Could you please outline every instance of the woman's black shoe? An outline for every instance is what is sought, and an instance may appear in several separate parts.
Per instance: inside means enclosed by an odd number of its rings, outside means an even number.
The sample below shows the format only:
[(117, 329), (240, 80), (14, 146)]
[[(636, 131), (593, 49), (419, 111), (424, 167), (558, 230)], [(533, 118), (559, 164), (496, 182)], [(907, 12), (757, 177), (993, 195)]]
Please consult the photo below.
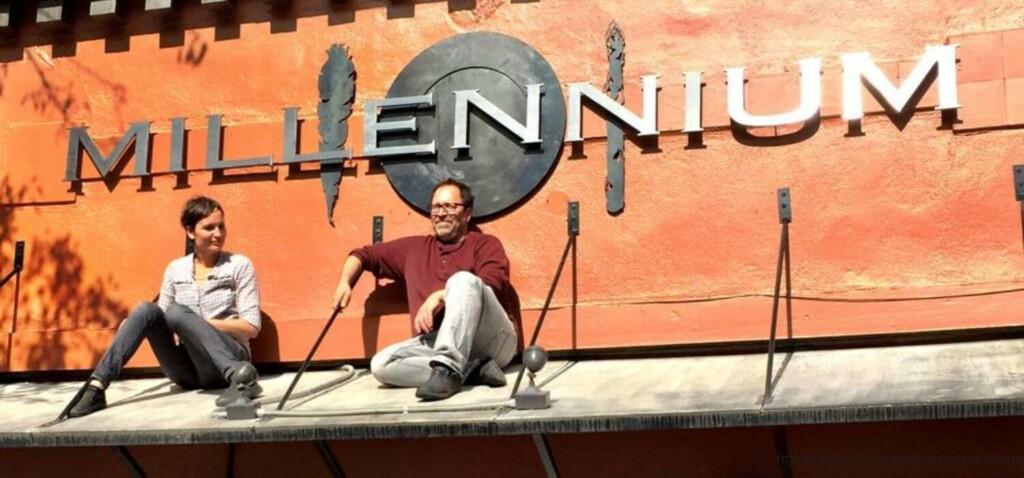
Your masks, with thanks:
[(240, 397), (250, 400), (258, 396), (262, 393), (262, 388), (258, 382), (258, 374), (256, 369), (250, 362), (241, 362), (232, 370), (230, 378), (230, 383), (228, 389), (215, 400), (216, 407), (223, 407), (235, 401)]
[(79, 417), (87, 415), (103, 409), (107, 407), (105, 396), (105, 391), (96, 387), (88, 385), (79, 400), (75, 404), (68, 413), (68, 417)]

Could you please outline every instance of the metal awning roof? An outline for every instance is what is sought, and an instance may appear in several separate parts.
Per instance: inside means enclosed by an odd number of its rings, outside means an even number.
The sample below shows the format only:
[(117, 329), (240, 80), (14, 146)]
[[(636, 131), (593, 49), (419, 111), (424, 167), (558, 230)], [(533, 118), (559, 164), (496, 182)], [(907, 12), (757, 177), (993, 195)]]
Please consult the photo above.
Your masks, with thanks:
[[(762, 405), (765, 354), (552, 362), (538, 375), (555, 402), (550, 409), (528, 411), (510, 410), (443, 411), (323, 417), (278, 417), (231, 421), (212, 417), (216, 392), (178, 391), (165, 379), (117, 381), (108, 393), (109, 408), (89, 416), (47, 426), (78, 388), (79, 383), (19, 383), (0, 386), (0, 446), (13, 447), (203, 443), (587, 432), (681, 428), (705, 428), (957, 418), (1024, 415), (1024, 339), (800, 352), (776, 356), (776, 380), (772, 397)], [(352, 380), (288, 403), (287, 409), (306, 412), (378, 408), (421, 407), (409, 389), (383, 388), (364, 370)], [(510, 388), (474, 387), (448, 400), (427, 405), (432, 408), (490, 403), (507, 399)], [(336, 371), (307, 372), (300, 383), (299, 390), (331, 382), (340, 375)], [(268, 396), (283, 393), (293, 374), (266, 377), (262, 382)]]

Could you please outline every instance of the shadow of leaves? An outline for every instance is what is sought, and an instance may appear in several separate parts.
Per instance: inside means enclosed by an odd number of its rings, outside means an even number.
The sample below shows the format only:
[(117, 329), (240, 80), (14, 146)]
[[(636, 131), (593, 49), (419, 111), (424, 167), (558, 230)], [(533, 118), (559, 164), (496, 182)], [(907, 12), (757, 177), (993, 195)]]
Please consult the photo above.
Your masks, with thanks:
[[(5, 362), (8, 369), (30, 370), (57, 370), (84, 363), (96, 363), (108, 344), (98, 336), (80, 333), (90, 330), (112, 328), (128, 313), (128, 308), (114, 297), (119, 286), (111, 275), (89, 278), (88, 262), (80, 251), (71, 233), (21, 237), (16, 217), (22, 209), (33, 209), (25, 206), (3, 206), (0, 212), (0, 264), (9, 264), (15, 240), (26, 240), (26, 256), (16, 307), (4, 311), (6, 333), (12, 334)], [(16, 203), (24, 198), (31, 185), (12, 186), (5, 177), (0, 183), (0, 202), (7, 204)], [(14, 291), (3, 291), (3, 297), (13, 299)], [(25, 218), (26, 223), (39, 221), (40, 216)], [(35, 208), (34, 214), (46, 215)]]

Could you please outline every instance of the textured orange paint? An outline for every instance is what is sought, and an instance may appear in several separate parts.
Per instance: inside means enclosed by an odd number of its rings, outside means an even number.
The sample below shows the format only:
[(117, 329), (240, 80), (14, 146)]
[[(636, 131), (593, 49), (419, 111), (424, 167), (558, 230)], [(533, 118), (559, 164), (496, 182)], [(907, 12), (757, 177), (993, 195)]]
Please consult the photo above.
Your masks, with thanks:
[(1004, 71), (1007, 78), (1015, 78), (1024, 77), (1024, 29), (1004, 31), (1003, 36)]
[(1005, 83), (1006, 93), (1006, 101), (1007, 123), (1013, 125), (1020, 125), (1024, 124), (1024, 77), (1019, 77), (1015, 78), (1007, 78)]
[[(560, 0), (540, 2), (477, 2), (475, 10), (450, 9), (448, 2), (354, 6), (329, 14), (319, 1), (294, 1), (295, 31), (288, 31), (258, 2), (241, 2), (236, 35), (206, 8), (192, 4), (181, 11), (182, 35), (177, 41), (152, 16), (128, 19), (129, 43), (124, 51), (108, 52), (108, 39), (78, 40), (71, 55), (44, 44), (26, 47), (21, 59), (0, 64), (0, 270), (9, 265), (15, 239), (29, 242), (9, 370), (88, 368), (99, 356), (123, 313), (156, 293), (163, 267), (184, 247), (177, 209), (192, 194), (212, 194), (227, 208), (228, 248), (251, 256), (258, 272), (267, 327), (255, 347), (259, 361), (301, 360), (328, 315), (328, 300), (346, 252), (369, 241), (372, 216), (385, 216), (385, 239), (429, 232), (429, 223), (396, 196), (377, 160), (361, 159), (362, 105), (384, 95), (401, 69), (427, 46), (465, 31), (501, 31), (531, 44), (553, 65), (563, 85), (584, 80), (602, 87), (608, 70), (603, 34), (614, 19), (626, 35), (626, 104), (639, 114), (640, 76), (658, 73), (661, 85), (658, 148), (626, 142), (626, 211), (615, 217), (604, 212), (605, 124), (587, 110), (582, 159), (572, 159), (568, 144), (547, 182), (528, 201), (482, 228), (503, 238), (531, 332), (565, 241), (565, 200), (581, 201), (582, 225), (578, 254), (579, 308), (575, 325), (569, 315), (569, 276), (564, 276), (540, 342), (555, 349), (747, 340), (766, 337), (770, 300), (761, 298), (694, 304), (658, 304), (650, 302), (771, 292), (779, 234), (774, 197), (778, 186), (793, 189), (795, 218), (792, 232), (794, 292), (799, 295), (877, 297), (930, 295), (935, 290), (969, 292), (1019, 287), (1024, 281), (1019, 209), (1014, 200), (1009, 168), (1024, 156), (1021, 130), (984, 129), (971, 135), (940, 129), (932, 85), (908, 124), (897, 127), (866, 91), (863, 136), (850, 137), (840, 118), (840, 54), (869, 51), (892, 82), (904, 77), (927, 46), (962, 41), (960, 90), (961, 123), (956, 128), (1001, 128), (1020, 117), (1016, 85), (1007, 84), (1024, 6), (948, 0), (872, 10), (857, 2), (833, 2), (829, 15), (809, 15), (811, 4), (649, 2), (640, 10), (609, 0), (578, 4)], [(257, 167), (217, 174), (199, 171), (205, 161), (206, 115), (224, 114), (224, 158), (271, 155), (281, 163), (283, 108), (300, 107), (302, 153), (317, 150), (317, 77), (330, 44), (347, 44), (358, 72), (356, 103), (347, 144), (358, 156), (347, 164), (332, 228), (328, 224), (316, 165)], [(1018, 324), (1019, 294), (956, 301), (866, 305), (800, 303), (793, 334), (803, 337), (913, 331)], [(807, 57), (823, 58), (823, 121), (815, 135), (788, 145), (743, 144), (726, 126), (724, 67), (746, 66), (751, 111), (768, 114), (793, 107), (797, 95), (796, 62)], [(410, 333), (400, 291), (365, 278), (317, 358), (362, 358)], [(133, 121), (152, 120), (152, 179), (99, 180), (88, 161), (80, 194), (68, 193), (63, 177), (68, 127), (84, 124), (106, 153)], [(704, 149), (688, 148), (682, 126), (684, 71), (704, 71)], [(187, 118), (189, 174), (167, 175), (171, 119)], [(11, 330), (11, 286), (0, 292), (0, 325)], [(999, 51), (965, 44), (1001, 37)], [(789, 127), (756, 131), (762, 137), (791, 132)], [(147, 351), (131, 364), (153, 365)]]
[(971, 129), (1001, 126), (1006, 123), (1007, 118), (1006, 111), (1006, 82), (1002, 79), (965, 83), (959, 85), (960, 102), (965, 106), (958, 111), (958, 117), (961, 122), (954, 126), (958, 129)]
[(958, 80), (965, 83), (998, 80), (1004, 78), (1003, 55), (1003, 36), (1001, 32), (991, 32), (950, 38), (949, 43), (958, 45)]

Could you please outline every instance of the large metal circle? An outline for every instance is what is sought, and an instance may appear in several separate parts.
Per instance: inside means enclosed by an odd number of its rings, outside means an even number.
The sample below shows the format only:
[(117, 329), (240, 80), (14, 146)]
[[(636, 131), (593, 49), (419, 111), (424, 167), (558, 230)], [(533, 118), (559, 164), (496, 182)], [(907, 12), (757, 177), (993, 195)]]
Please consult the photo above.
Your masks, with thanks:
[[(381, 134), (378, 144), (382, 147), (436, 142), (436, 156), (384, 157), (382, 164), (390, 182), (402, 198), (424, 214), (429, 212), (430, 193), (435, 184), (449, 177), (470, 185), (476, 197), (473, 215), (478, 219), (497, 214), (513, 206), (536, 189), (552, 169), (561, 151), (565, 126), (565, 103), (561, 88), (554, 71), (544, 58), (529, 45), (511, 37), (494, 33), (466, 33), (440, 42), (422, 52), (403, 69), (388, 91), (388, 98), (433, 94), (435, 108), (415, 110), (418, 131), (398, 136)], [(454, 90), (478, 90), (482, 96), (523, 124), (526, 120), (527, 84), (542, 84), (541, 111), (541, 145), (523, 146), (517, 137), (482, 113), (470, 106), (468, 154), (452, 149), (454, 129)], [(380, 120), (385, 122), (392, 113), (385, 113)], [(409, 111), (396, 114), (408, 117)]]

